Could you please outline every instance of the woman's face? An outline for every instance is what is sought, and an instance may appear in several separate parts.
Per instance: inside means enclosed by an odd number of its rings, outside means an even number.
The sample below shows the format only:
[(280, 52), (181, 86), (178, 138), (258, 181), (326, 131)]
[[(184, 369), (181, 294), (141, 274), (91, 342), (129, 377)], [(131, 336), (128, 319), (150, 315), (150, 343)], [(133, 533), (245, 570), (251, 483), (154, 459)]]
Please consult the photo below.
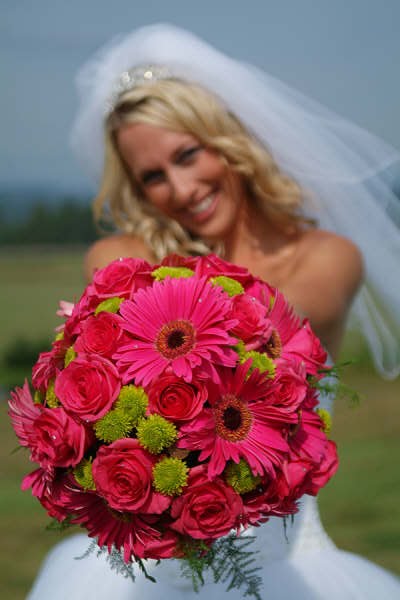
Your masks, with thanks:
[(117, 145), (122, 158), (128, 167), (146, 199), (164, 214), (178, 222), (182, 227), (206, 240), (223, 240), (233, 232), (244, 204), (245, 195), (238, 175), (232, 171), (215, 151), (205, 147), (191, 134), (181, 133), (156, 126), (138, 123), (125, 125), (117, 132)]

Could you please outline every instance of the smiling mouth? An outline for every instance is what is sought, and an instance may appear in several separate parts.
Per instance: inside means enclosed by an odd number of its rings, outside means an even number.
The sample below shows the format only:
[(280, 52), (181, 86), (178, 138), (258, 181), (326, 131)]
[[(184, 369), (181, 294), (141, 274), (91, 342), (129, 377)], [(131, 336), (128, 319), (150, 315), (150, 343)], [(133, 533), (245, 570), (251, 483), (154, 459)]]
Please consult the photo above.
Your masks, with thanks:
[(210, 194), (197, 204), (188, 208), (188, 212), (192, 214), (197, 215), (202, 213), (206, 211), (211, 207), (213, 203), (215, 198), (215, 194)]

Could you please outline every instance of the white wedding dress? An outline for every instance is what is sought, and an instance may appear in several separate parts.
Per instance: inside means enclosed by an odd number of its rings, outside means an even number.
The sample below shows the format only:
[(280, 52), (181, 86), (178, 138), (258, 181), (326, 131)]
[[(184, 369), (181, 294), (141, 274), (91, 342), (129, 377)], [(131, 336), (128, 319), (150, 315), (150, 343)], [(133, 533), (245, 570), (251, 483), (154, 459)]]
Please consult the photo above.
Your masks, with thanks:
[[(288, 524), (285, 537), (282, 519), (274, 518), (260, 527), (247, 530), (248, 534), (257, 537), (251, 548), (258, 551), (255, 559), (261, 568), (260, 574), (263, 580), (262, 597), (269, 600), (400, 600), (400, 580), (382, 568), (357, 555), (338, 549), (324, 530), (320, 521), (316, 498), (306, 495), (301, 501), (301, 510), (295, 516), (293, 524)], [(176, 560), (165, 560), (156, 566), (154, 561), (149, 561), (148, 570), (157, 580), (156, 585), (139, 573), (134, 583), (111, 570), (104, 555), (97, 557), (95, 552), (82, 560), (75, 560), (86, 552), (90, 543), (87, 536), (80, 534), (66, 539), (57, 545), (48, 555), (27, 600), (160, 600), (218, 600), (222, 597), (231, 600), (243, 599), (243, 592), (236, 590), (225, 592), (226, 585), (207, 582), (198, 594), (194, 592), (190, 580), (181, 576), (180, 563)], [(331, 399), (325, 398), (320, 403), (325, 408), (330, 409)]]

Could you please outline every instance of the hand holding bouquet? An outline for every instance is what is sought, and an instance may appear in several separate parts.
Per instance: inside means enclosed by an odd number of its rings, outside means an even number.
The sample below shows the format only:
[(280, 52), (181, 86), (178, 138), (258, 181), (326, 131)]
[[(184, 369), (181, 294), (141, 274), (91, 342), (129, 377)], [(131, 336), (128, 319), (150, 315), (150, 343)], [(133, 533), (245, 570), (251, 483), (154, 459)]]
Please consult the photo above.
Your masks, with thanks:
[(304, 493), (315, 495), (337, 469), (336, 446), (326, 435), (329, 416), (319, 408), (315, 384), (326, 370), (326, 354), (307, 321), (300, 322), (281, 293), (245, 270), (211, 255), (197, 258), (167, 257), (159, 267), (133, 258), (120, 259), (98, 271), (76, 305), (63, 304), (61, 312), (66, 319), (50, 351), (42, 353), (32, 371), (33, 396), (28, 383), (12, 392), (9, 413), (20, 444), (30, 450), (30, 459), (40, 466), (23, 479), (22, 489), (30, 488), (51, 517), (59, 521), (82, 525), (101, 547), (120, 550), (126, 563), (150, 559), (205, 557), (222, 537), (265, 522), (271, 515), (285, 517), (298, 511), (297, 502)]

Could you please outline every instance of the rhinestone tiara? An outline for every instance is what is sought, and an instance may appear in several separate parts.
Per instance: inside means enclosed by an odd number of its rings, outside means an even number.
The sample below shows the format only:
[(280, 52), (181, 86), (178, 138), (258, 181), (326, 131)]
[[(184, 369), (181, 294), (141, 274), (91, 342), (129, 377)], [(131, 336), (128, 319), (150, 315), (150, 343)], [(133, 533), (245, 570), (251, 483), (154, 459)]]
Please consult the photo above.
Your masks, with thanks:
[(121, 74), (115, 83), (105, 108), (106, 115), (110, 114), (115, 107), (121, 94), (122, 94), (134, 88), (135, 86), (154, 82), (159, 80), (171, 78), (172, 74), (168, 67), (160, 65), (149, 65), (138, 66), (123, 72)]

